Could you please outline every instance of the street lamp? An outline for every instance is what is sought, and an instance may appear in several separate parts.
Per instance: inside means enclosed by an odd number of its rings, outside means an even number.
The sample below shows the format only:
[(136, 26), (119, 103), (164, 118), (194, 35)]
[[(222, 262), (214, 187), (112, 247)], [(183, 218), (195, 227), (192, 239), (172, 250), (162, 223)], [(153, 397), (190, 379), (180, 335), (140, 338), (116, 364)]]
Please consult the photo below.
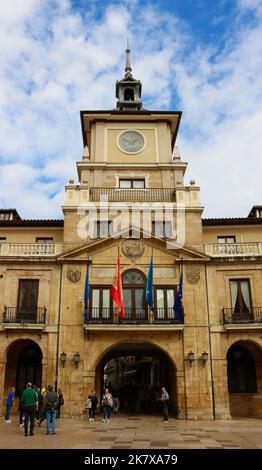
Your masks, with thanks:
[(208, 359), (208, 353), (205, 351), (204, 351), (201, 356), (201, 357), (202, 360), (204, 367)]
[(76, 365), (77, 368), (80, 360), (80, 355), (77, 351), (74, 355), (74, 361)]
[(194, 360), (194, 352), (190, 351), (187, 356), (188, 359), (190, 363), (190, 367), (192, 367), (192, 364)]
[(60, 357), (62, 364), (63, 369), (66, 361), (66, 359), (67, 355), (64, 351), (60, 354)]

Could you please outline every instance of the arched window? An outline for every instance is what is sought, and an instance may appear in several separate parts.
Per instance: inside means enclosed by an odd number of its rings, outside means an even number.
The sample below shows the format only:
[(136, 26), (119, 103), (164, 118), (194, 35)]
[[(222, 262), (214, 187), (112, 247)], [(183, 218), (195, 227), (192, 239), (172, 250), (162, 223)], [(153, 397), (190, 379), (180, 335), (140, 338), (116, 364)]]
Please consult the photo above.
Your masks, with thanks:
[(125, 308), (125, 319), (135, 320), (133, 321), (145, 320), (147, 311), (145, 293), (146, 281), (146, 277), (141, 271), (137, 270), (128, 270), (123, 273), (122, 278), (123, 295)]
[(228, 364), (228, 387), (229, 393), (253, 393), (257, 392), (256, 374), (255, 365), (252, 353), (246, 348), (240, 345), (233, 345), (228, 352), (227, 358)]
[(125, 88), (124, 95), (124, 100), (127, 101), (134, 101), (134, 91), (132, 89), (128, 88), (126, 90)]

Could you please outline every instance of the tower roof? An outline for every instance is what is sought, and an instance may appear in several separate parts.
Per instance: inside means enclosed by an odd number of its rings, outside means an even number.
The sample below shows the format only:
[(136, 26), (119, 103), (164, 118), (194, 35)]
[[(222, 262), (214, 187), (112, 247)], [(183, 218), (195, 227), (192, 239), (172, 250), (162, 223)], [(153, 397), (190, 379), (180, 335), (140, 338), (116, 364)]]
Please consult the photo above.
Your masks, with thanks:
[(140, 110), (142, 106), (141, 97), (142, 84), (141, 84), (140, 80), (136, 80), (132, 74), (131, 59), (129, 44), (127, 43), (126, 55), (125, 70), (125, 74), (124, 78), (116, 82), (116, 98), (118, 98), (117, 105), (117, 109), (124, 110)]

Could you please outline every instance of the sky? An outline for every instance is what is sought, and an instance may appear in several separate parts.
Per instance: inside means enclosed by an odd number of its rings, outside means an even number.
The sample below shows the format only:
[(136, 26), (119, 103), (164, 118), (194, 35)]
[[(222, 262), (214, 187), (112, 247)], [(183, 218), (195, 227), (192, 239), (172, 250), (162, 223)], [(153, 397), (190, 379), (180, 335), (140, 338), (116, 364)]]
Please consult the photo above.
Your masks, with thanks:
[(205, 208), (203, 217), (246, 217), (254, 204), (262, 204), (262, 69), (262, 0), (162, 0), (157, 1), (133, 0), (9, 0), (0, 4), (0, 207), (15, 207), (23, 218), (62, 218), (61, 205), (65, 198), (64, 187), (72, 176), (77, 181), (75, 161), (81, 159), (83, 150), (79, 111), (87, 109), (111, 109), (115, 107), (115, 81), (123, 77), (127, 36), (130, 44), (133, 76), (142, 82), (142, 99), (144, 108), (154, 110), (179, 110), (183, 113), (177, 142), (182, 160), (189, 163), (185, 179), (187, 185), (192, 178), (201, 188), (201, 203)]

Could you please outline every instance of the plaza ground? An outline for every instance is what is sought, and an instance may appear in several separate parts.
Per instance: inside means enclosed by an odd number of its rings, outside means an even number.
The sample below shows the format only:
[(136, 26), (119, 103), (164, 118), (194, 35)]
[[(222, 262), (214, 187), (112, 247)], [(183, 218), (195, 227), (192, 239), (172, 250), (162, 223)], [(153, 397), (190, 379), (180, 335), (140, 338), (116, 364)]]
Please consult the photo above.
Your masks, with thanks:
[(13, 415), (11, 423), (5, 423), (1, 417), (0, 428), (0, 449), (7, 449), (94, 449), (218, 449), (262, 449), (262, 419), (236, 419), (228, 421), (186, 421), (171, 419), (167, 422), (163, 422), (160, 416), (114, 415), (109, 423), (103, 423), (99, 414), (94, 423), (89, 423), (86, 417), (81, 418), (61, 419), (57, 421), (57, 435), (46, 435), (45, 422), (41, 428), (35, 427), (35, 435), (31, 437), (25, 437), (23, 431), (18, 425), (18, 417)]

